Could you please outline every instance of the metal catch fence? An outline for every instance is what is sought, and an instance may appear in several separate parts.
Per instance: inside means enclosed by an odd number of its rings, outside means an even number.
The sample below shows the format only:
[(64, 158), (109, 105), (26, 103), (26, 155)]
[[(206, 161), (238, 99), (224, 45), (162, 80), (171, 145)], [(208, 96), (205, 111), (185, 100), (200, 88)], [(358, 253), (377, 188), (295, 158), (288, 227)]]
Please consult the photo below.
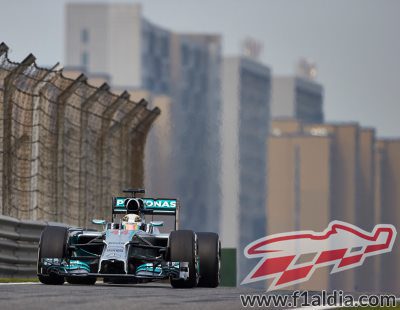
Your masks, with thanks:
[(121, 188), (129, 186), (141, 186), (143, 182), (143, 156), (146, 137), (151, 124), (160, 113), (159, 108), (147, 109), (147, 101), (133, 102), (126, 91), (119, 95), (112, 93), (106, 83), (99, 87), (90, 86), (83, 74), (75, 79), (65, 77), (62, 70), (40, 68), (35, 63), (35, 57), (31, 54), (20, 63), (10, 61), (7, 54), (8, 48), (3, 42), (0, 47), (0, 214), (20, 219), (57, 221), (74, 225), (85, 226), (90, 218), (109, 216), (110, 197), (120, 192)]

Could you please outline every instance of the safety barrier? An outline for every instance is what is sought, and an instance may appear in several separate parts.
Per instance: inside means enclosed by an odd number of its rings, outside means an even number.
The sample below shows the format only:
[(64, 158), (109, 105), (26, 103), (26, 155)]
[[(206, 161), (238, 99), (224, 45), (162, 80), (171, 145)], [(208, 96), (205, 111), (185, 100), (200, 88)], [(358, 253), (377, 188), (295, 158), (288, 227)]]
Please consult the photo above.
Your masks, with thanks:
[(25, 220), (20, 220), (6, 216), (0, 216), (0, 276), (5, 277), (30, 277), (36, 275), (36, 265), (38, 245), (41, 232), (48, 225), (66, 226), (64, 224), (51, 222), (44, 222)]

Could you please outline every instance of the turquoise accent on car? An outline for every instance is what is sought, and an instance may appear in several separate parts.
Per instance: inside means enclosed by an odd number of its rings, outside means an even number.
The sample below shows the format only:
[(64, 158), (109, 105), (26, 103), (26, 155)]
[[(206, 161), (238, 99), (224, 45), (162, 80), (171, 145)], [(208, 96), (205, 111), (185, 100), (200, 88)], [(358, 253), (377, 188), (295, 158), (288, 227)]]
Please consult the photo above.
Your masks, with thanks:
[(69, 262), (64, 259), (52, 258), (44, 258), (42, 262), (44, 266), (48, 266), (48, 269), (58, 269), (58, 270), (66, 273), (71, 271), (74, 272), (78, 271), (78, 270), (82, 271), (82, 270), (89, 273), (90, 272), (90, 268), (89, 264), (86, 263), (78, 260), (70, 260)]
[(66, 271), (73, 271), (78, 269), (82, 269), (88, 272), (90, 272), (90, 268), (88, 264), (84, 262), (77, 260), (70, 260), (68, 265), (67, 263), (64, 267)]
[(92, 223), (98, 225), (105, 225), (106, 223), (106, 221), (105, 220), (97, 219), (92, 219)]
[(164, 223), (163, 221), (153, 221), (149, 223), (151, 226), (156, 227), (161, 227), (165, 224)]
[(116, 196), (115, 201), (114, 211), (125, 211), (126, 209), (125, 204), (125, 200), (128, 198), (124, 197), (117, 197)]
[(116, 203), (115, 207), (120, 208), (125, 208), (125, 202), (126, 198), (124, 197), (119, 197), (117, 198), (116, 199)]
[(162, 269), (159, 267), (154, 268), (152, 263), (146, 263), (148, 264), (143, 264), (138, 267), (137, 266), (136, 273), (137, 273), (141, 271), (149, 272), (154, 273), (160, 274), (162, 273)]

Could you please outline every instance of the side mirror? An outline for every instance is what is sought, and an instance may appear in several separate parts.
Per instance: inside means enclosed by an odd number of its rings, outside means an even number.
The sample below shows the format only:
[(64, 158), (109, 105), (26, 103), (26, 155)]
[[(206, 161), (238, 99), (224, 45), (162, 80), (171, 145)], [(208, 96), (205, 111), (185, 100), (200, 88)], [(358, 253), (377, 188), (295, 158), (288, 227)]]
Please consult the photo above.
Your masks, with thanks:
[(150, 225), (154, 227), (161, 227), (165, 224), (164, 223), (163, 221), (154, 221), (150, 222)]
[(106, 221), (104, 220), (97, 219), (93, 219), (92, 222), (93, 224), (100, 225), (105, 225), (106, 223)]

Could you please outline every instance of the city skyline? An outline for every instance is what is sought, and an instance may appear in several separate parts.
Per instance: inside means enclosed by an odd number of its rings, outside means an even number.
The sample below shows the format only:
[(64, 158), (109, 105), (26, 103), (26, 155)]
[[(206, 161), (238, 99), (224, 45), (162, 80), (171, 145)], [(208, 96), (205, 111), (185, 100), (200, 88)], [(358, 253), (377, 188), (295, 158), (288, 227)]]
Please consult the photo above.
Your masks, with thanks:
[[(220, 33), (223, 37), (223, 55), (239, 54), (239, 42), (247, 36), (252, 36), (263, 43), (264, 49), (261, 60), (272, 69), (273, 75), (294, 75), (296, 62), (302, 57), (310, 57), (317, 63), (319, 75), (317, 81), (325, 86), (325, 113), (327, 121), (358, 121), (361, 125), (376, 128), (378, 136), (392, 137), (399, 136), (396, 116), (400, 111), (398, 101), (400, 97), (400, 90), (398, 86), (400, 67), (398, 59), (400, 44), (394, 39), (400, 26), (400, 20), (396, 17), (400, 4), (393, 1), (356, 1), (314, 2), (306, 0), (293, 2), (281, 1), (253, 1), (251, 7), (244, 2), (237, 2), (227, 11), (227, 1), (207, 1), (199, 3), (192, 1), (181, 2), (173, 0), (164, 2), (149, 0), (143, 3), (144, 16), (161, 26), (177, 31), (192, 32), (209, 32)], [(64, 5), (72, 1), (22, 1), (7, 3), (0, 13), (0, 29), (8, 29), (14, 17), (18, 14), (20, 22), (12, 25), (12, 31), (0, 31), (1, 39), (12, 47), (10, 58), (19, 62), (28, 52), (33, 52), (41, 65), (50, 65), (59, 61), (64, 65)], [(118, 1), (126, 3), (137, 3), (141, 1)], [(240, 27), (235, 27), (238, 20), (242, 21)], [(101, 1), (109, 4), (113, 1)], [(206, 16), (207, 23), (202, 22)], [(90, 3), (98, 2), (85, 0)], [(42, 14), (45, 18), (39, 18)]]

